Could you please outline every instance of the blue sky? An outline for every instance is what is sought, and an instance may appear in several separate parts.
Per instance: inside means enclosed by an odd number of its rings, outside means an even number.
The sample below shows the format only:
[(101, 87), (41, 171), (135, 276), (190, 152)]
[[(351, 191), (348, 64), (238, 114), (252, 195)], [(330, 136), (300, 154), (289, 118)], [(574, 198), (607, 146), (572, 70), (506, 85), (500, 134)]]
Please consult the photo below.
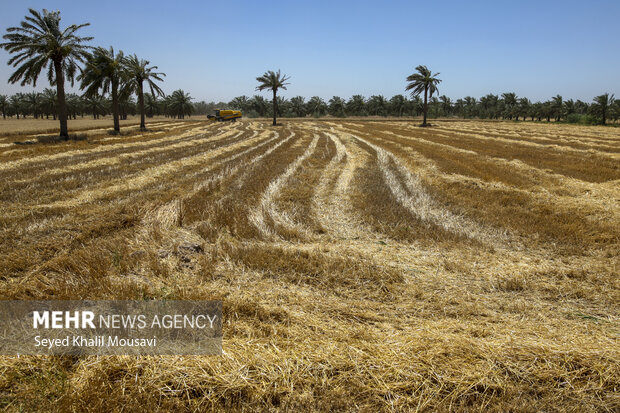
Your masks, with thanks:
[[(420, 63), (441, 74), (439, 92), (454, 99), (470, 95), (477, 98), (488, 93), (516, 92), (533, 100), (544, 100), (556, 95), (588, 101), (605, 92), (620, 94), (620, 1), (432, 1), (233, 1), (70, 1), (13, 1), (1, 0), (0, 30), (4, 35), (7, 27), (20, 24), (29, 7), (61, 11), (62, 25), (91, 22), (82, 34), (95, 36), (92, 45), (111, 46), (149, 60), (167, 74), (162, 88), (168, 93), (181, 87), (197, 100), (227, 101), (236, 96), (257, 94), (255, 78), (268, 69), (279, 70), (292, 77), (285, 97), (316, 95), (328, 99), (335, 95), (347, 98), (354, 94), (392, 96), (404, 92), (405, 79)], [(12, 68), (7, 65), (8, 55), (3, 49), (0, 53), (0, 94), (29, 91), (33, 88), (6, 84)], [(48, 86), (43, 73), (37, 89)]]

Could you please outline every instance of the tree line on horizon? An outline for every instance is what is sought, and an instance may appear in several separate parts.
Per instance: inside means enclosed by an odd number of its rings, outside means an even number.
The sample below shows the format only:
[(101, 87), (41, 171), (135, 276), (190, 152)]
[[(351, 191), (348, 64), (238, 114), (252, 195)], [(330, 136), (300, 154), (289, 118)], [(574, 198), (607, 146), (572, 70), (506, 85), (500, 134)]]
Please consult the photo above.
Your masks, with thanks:
[[(430, 118), (451, 117), (469, 119), (486, 119), (548, 121), (589, 124), (602, 124), (603, 115), (606, 121), (618, 122), (620, 118), (620, 101), (607, 94), (595, 97), (592, 103), (571, 99), (565, 100), (559, 95), (548, 101), (532, 103), (528, 98), (517, 98), (513, 92), (499, 95), (489, 94), (478, 99), (470, 97), (454, 100), (444, 95), (430, 98), (428, 112)], [(284, 118), (329, 116), (336, 117), (418, 117), (423, 115), (423, 103), (421, 98), (410, 99), (403, 95), (396, 95), (388, 99), (380, 94), (366, 98), (361, 95), (355, 95), (348, 99), (335, 96), (327, 101), (317, 96), (308, 99), (298, 96), (288, 99), (277, 96), (277, 115)], [(194, 102), (189, 94), (180, 89), (161, 98), (148, 92), (144, 94), (144, 108), (147, 119), (157, 116), (177, 118), (194, 115), (207, 115), (218, 109), (228, 108), (242, 111), (244, 116), (251, 118), (270, 118), (274, 115), (272, 101), (259, 95), (236, 97), (228, 102)], [(14, 118), (57, 119), (56, 94), (53, 89), (48, 88), (41, 92), (17, 93), (11, 96), (0, 95), (0, 112), (3, 118)], [(95, 119), (112, 115), (111, 99), (102, 95), (86, 96), (71, 93), (66, 95), (68, 117), (72, 119), (91, 117)], [(140, 114), (137, 100), (132, 95), (119, 100), (119, 115), (121, 119)]]
[[(513, 93), (504, 93), (500, 95), (488, 94), (478, 99), (470, 96), (461, 99), (453, 100), (445, 95), (430, 98), (428, 104), (428, 114), (430, 118), (453, 117), (468, 119), (487, 119), (547, 121), (564, 121), (572, 123), (600, 124), (609, 120), (617, 122), (620, 116), (620, 100), (616, 100), (613, 95), (605, 94), (595, 97), (591, 103), (571, 99), (565, 100), (559, 95), (548, 101), (534, 103), (527, 98), (519, 98)], [(400, 93), (389, 99), (381, 95), (374, 95), (368, 98), (361, 95), (354, 95), (347, 100), (336, 95), (327, 101), (316, 95), (308, 99), (299, 95), (290, 99), (277, 97), (277, 115), (283, 117), (321, 117), (325, 116), (340, 117), (363, 117), (367, 116), (384, 117), (418, 117), (423, 115), (423, 101), (419, 96), (410, 99)], [(248, 117), (271, 117), (273, 113), (271, 102), (260, 95), (236, 97), (228, 102), (200, 102), (195, 104), (195, 114), (205, 114), (217, 108), (226, 108), (240, 110)]]
[[(42, 92), (16, 93), (12, 95), (0, 95), (0, 114), (3, 119), (10, 118), (20, 119), (28, 117), (36, 119), (50, 119), (57, 120), (57, 96), (56, 91), (50, 88), (45, 88)], [(145, 117), (162, 116), (181, 119), (194, 114), (195, 109), (202, 106), (192, 102), (193, 98), (187, 93), (182, 90), (177, 90), (160, 98), (150, 93), (144, 93), (144, 109)], [(79, 95), (75, 93), (68, 93), (65, 98), (68, 119), (74, 119), (88, 117), (99, 119), (113, 114), (111, 97), (99, 94), (95, 95)], [(119, 120), (125, 120), (130, 116), (140, 115), (140, 107), (137, 99), (133, 95), (119, 97), (118, 102)]]

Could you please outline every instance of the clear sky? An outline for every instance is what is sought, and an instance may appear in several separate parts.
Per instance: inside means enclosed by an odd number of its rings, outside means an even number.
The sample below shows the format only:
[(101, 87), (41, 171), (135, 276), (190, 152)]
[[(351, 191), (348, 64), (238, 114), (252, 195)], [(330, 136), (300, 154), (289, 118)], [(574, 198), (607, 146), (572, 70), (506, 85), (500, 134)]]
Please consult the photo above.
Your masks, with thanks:
[[(279, 70), (292, 77), (285, 97), (317, 95), (327, 100), (335, 95), (347, 98), (354, 94), (392, 96), (404, 92), (405, 78), (421, 63), (440, 74), (439, 92), (454, 99), (470, 95), (478, 98), (488, 93), (514, 92), (534, 100), (546, 100), (557, 94), (590, 102), (593, 96), (608, 92), (620, 95), (620, 1), (522, 0), (517, 2), (500, 0), (488, 1), (463, 0), (459, 1), (292, 1), (131, 1), (16, 1), (0, 0), (0, 30), (3, 35), (7, 27), (18, 25), (29, 7), (61, 11), (61, 25), (90, 22), (82, 34), (94, 36), (93, 45), (110, 46), (149, 60), (167, 74), (162, 88), (168, 93), (180, 88), (190, 93), (196, 100), (227, 101), (236, 96), (256, 94), (256, 77), (268, 69)], [(7, 65), (8, 55), (3, 49), (0, 53), (0, 93), (9, 94), (19, 91), (31, 91), (33, 87), (6, 84), (12, 68)], [(42, 73), (37, 89), (47, 87), (46, 76)]]

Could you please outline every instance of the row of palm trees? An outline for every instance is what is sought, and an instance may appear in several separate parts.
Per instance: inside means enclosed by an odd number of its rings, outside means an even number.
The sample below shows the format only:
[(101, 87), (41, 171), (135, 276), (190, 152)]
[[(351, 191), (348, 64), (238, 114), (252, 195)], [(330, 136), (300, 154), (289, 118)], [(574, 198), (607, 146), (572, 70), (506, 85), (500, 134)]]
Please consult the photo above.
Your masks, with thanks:
[[(429, 98), (427, 106), (428, 118), (448, 117), (488, 119), (559, 121), (575, 122), (587, 117), (590, 123), (603, 123), (603, 119), (617, 121), (620, 115), (620, 100), (615, 100), (613, 95), (606, 94), (596, 97), (590, 105), (580, 100), (564, 99), (559, 95), (548, 101), (532, 103), (528, 98), (519, 98), (513, 93), (506, 93), (499, 95), (489, 94), (478, 99), (469, 96), (462, 99), (453, 100), (445, 95)], [(368, 98), (361, 95), (355, 95), (347, 99), (335, 96), (328, 100), (315, 96), (308, 99), (299, 95), (289, 99), (277, 96), (277, 115), (281, 117), (332, 116), (336, 117), (357, 116), (370, 116), (415, 117), (424, 115), (424, 103), (422, 98), (418, 96), (411, 98), (399, 94), (389, 98), (379, 95), (374, 95)], [(196, 114), (204, 114), (217, 107), (226, 107), (241, 110), (249, 117), (273, 117), (272, 103), (260, 95), (236, 97), (229, 102), (208, 103), (202, 102), (196, 105)]]
[[(40, 92), (19, 93), (9, 96), (0, 94), (0, 115), (3, 119), (10, 118), (20, 119), (28, 117), (36, 119), (50, 119), (57, 120), (57, 92), (49, 87)], [(170, 94), (160, 98), (148, 92), (144, 94), (144, 114), (147, 119), (156, 116), (162, 116), (182, 119), (186, 116), (191, 116), (196, 110), (201, 108), (200, 104), (193, 103), (190, 95), (182, 90), (178, 90)], [(112, 115), (112, 99), (100, 94), (91, 96), (68, 93), (65, 97), (68, 119), (74, 119), (90, 116), (94, 119), (98, 119), (103, 116)], [(120, 97), (118, 102), (119, 116), (121, 120), (127, 119), (129, 115), (133, 116), (141, 113), (138, 101), (132, 95)], [(207, 113), (204, 109), (201, 113)]]
[[(431, 98), (428, 102), (428, 114), (430, 118), (451, 117), (489, 119), (536, 120), (577, 122), (586, 117), (589, 123), (602, 123), (603, 118), (617, 122), (620, 116), (620, 101), (608, 94), (597, 96), (591, 104), (571, 99), (565, 100), (559, 95), (548, 101), (532, 103), (528, 98), (517, 98), (513, 92), (500, 95), (489, 94), (479, 99), (468, 97), (454, 101), (445, 95)], [(315, 117), (328, 116), (338, 117), (355, 116), (370, 116), (415, 117), (423, 115), (423, 100), (417, 96), (411, 99), (403, 95), (396, 95), (389, 99), (378, 94), (367, 98), (361, 95), (355, 95), (347, 100), (336, 96), (326, 101), (316, 95), (308, 99), (298, 96), (288, 99), (278, 96), (276, 100), (277, 116), (286, 118), (311, 116)], [(144, 111), (146, 118), (162, 116), (182, 119), (193, 114), (202, 115), (212, 113), (214, 109), (226, 107), (241, 110), (247, 117), (273, 117), (273, 102), (259, 95), (237, 97), (228, 102), (193, 102), (190, 95), (180, 89), (161, 98), (148, 92), (144, 94)], [(0, 114), (4, 117), (25, 117), (57, 119), (56, 92), (48, 87), (42, 92), (18, 93), (11, 96), (0, 95)], [(102, 96), (82, 96), (70, 93), (66, 95), (67, 111), (69, 118), (91, 116), (96, 119), (103, 116), (112, 114), (112, 100)], [(120, 119), (140, 113), (138, 102), (130, 95), (119, 100)]]
[[(76, 80), (80, 82), (80, 89), (84, 91), (84, 98), (97, 100), (109, 93), (111, 100), (111, 110), (114, 121), (114, 132), (120, 132), (120, 116), (121, 102), (128, 100), (131, 95), (136, 94), (138, 102), (138, 109), (141, 116), (140, 129), (145, 130), (145, 102), (144, 93), (145, 83), (153, 96), (163, 96), (163, 90), (154, 82), (161, 82), (165, 74), (157, 71), (157, 66), (150, 66), (150, 62), (133, 55), (125, 56), (122, 51), (115, 52), (113, 48), (93, 47), (87, 44), (93, 37), (80, 37), (76, 32), (90, 24), (71, 25), (64, 29), (60, 28), (60, 12), (43, 10), (41, 13), (31, 8), (19, 27), (9, 27), (0, 46), (13, 55), (7, 63), (17, 68), (9, 79), (9, 83), (31, 84), (35, 86), (41, 72), (47, 68), (47, 77), (51, 85), (56, 87), (56, 113), (60, 123), (60, 136), (68, 139), (68, 108), (64, 82), (68, 81), (73, 85)], [(50, 107), (53, 90), (45, 90), (46, 106)], [(35, 116), (39, 115), (37, 109), (33, 109)], [(29, 94), (30, 98), (36, 99), (36, 95)], [(37, 104), (32, 102), (31, 107), (37, 108)], [(178, 113), (187, 113), (185, 108)], [(17, 107), (14, 112), (19, 113)], [(3, 116), (7, 116), (4, 109)]]
[[(418, 65), (414, 73), (406, 78), (407, 84), (405, 90), (410, 92), (412, 101), (401, 95), (396, 95), (389, 100), (379, 95), (372, 96), (367, 100), (360, 95), (354, 95), (347, 101), (336, 95), (327, 102), (315, 95), (306, 103), (304, 97), (296, 96), (289, 101), (277, 96), (277, 89), (286, 89), (288, 77), (278, 72), (268, 71), (256, 79), (259, 83), (256, 89), (260, 91), (268, 89), (273, 92), (272, 106), (273, 125), (276, 125), (276, 115), (302, 117), (308, 114), (318, 117), (328, 114), (334, 116), (343, 117), (349, 115), (357, 116), (374, 115), (384, 116), (423, 115), (422, 127), (429, 126), (427, 120), (429, 107), (433, 116), (460, 116), (468, 118), (512, 119), (527, 118), (551, 121), (552, 116), (558, 122), (564, 119), (572, 122), (581, 121), (583, 115), (589, 114), (588, 123), (606, 124), (607, 119), (611, 117), (616, 122), (620, 116), (620, 101), (616, 101), (613, 95), (607, 93), (596, 97), (590, 106), (581, 101), (565, 100), (559, 94), (550, 101), (532, 103), (528, 98), (518, 98), (514, 92), (504, 93), (500, 96), (489, 94), (477, 100), (469, 96), (453, 103), (447, 96), (433, 97), (438, 91), (438, 84), (442, 82), (438, 77), (439, 73), (434, 73), (424, 65)], [(250, 99), (245, 96), (239, 96), (228, 104), (234, 108), (261, 116), (266, 116), (269, 107), (261, 96), (255, 96)]]

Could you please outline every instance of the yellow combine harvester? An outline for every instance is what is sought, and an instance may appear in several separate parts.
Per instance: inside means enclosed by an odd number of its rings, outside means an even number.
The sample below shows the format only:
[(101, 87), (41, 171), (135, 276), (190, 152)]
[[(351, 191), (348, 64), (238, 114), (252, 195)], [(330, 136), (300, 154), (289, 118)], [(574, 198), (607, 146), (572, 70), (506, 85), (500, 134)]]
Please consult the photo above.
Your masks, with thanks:
[(233, 110), (215, 110), (215, 115), (207, 115), (208, 119), (215, 121), (230, 121), (235, 122), (237, 118), (243, 117), (241, 111)]

